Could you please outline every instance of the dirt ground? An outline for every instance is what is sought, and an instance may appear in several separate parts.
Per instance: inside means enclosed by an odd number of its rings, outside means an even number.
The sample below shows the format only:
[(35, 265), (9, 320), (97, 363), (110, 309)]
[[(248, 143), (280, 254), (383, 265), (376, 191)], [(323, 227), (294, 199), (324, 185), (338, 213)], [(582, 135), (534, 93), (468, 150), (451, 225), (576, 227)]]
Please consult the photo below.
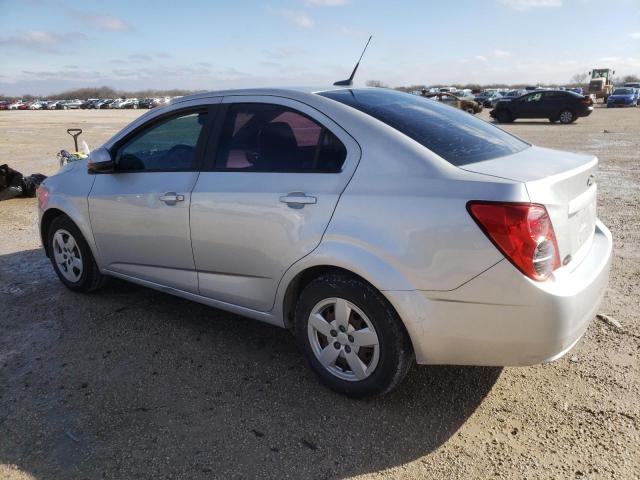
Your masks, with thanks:
[[(598, 108), (591, 116), (568, 126), (539, 121), (519, 121), (504, 128), (538, 145), (599, 155), (601, 161), (599, 177), (599, 216), (614, 234), (615, 254), (608, 292), (600, 310), (622, 326), (595, 318), (578, 347), (556, 363), (525, 368), (415, 367), (399, 390), (383, 398), (355, 402), (321, 387), (303, 362), (288, 332), (138, 286), (114, 281), (106, 290), (87, 296), (71, 293), (58, 281), (38, 242), (35, 199), (14, 199), (0, 204), (0, 479), (189, 479), (220, 478), (327, 479), (331, 478), (456, 479), (488, 478), (567, 479), (640, 479), (640, 319), (640, 108), (613, 110)], [(52, 174), (57, 170), (55, 152), (72, 144), (64, 129), (80, 126), (88, 143), (95, 148), (141, 112), (133, 111), (0, 112), (0, 164), (5, 162), (24, 173)]]

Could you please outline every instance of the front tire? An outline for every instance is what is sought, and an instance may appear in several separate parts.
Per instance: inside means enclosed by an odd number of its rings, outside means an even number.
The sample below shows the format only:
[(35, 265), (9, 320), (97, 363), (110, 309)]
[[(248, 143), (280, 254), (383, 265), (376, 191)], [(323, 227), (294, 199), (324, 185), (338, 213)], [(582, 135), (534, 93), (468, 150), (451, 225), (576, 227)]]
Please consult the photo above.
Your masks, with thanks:
[(496, 118), (498, 122), (503, 123), (509, 123), (513, 122), (513, 118), (511, 114), (506, 110), (499, 110), (496, 115)]
[(106, 277), (101, 274), (90, 249), (80, 231), (73, 221), (66, 216), (59, 216), (53, 220), (47, 231), (47, 248), (54, 270), (63, 284), (70, 289), (74, 291), (86, 293), (97, 290), (104, 284)]
[(388, 393), (399, 385), (414, 362), (414, 355), (408, 335), (396, 313), (383, 296), (369, 284), (355, 277), (344, 274), (336, 273), (323, 275), (312, 281), (304, 288), (296, 306), (295, 317), (295, 332), (298, 345), (305, 355), (310, 367), (317, 375), (322, 383), (333, 390), (348, 396), (357, 398)]

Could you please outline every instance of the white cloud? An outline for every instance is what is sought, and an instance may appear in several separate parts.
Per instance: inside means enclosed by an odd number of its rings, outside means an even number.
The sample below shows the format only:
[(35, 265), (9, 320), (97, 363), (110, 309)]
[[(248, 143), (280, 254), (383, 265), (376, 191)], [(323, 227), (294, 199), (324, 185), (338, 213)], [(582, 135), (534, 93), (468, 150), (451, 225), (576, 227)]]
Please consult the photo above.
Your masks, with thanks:
[(635, 33), (630, 33), (629, 36), (634, 39), (640, 39), (640, 32), (633, 32)]
[(477, 55), (474, 57), (476, 60), (483, 61), (487, 61), (487, 57), (486, 57), (482, 55)]
[(73, 17), (78, 17), (88, 23), (104, 31), (111, 31), (115, 32), (130, 31), (134, 28), (127, 22), (120, 18), (110, 14), (95, 12), (89, 12), (69, 9), (69, 15)]
[(53, 52), (57, 51), (59, 45), (62, 44), (65, 39), (64, 35), (46, 31), (35, 30), (21, 31), (16, 35), (0, 38), (0, 45), (18, 46), (23, 48), (45, 52)]
[(310, 28), (314, 25), (314, 21), (310, 16), (303, 12), (294, 11), (285, 9), (280, 11), (281, 15), (289, 21), (298, 27), (303, 29)]
[(562, 6), (562, 0), (497, 0), (501, 3), (510, 7), (517, 10), (526, 10), (534, 8), (556, 8)]
[(350, 0), (305, 0), (305, 3), (309, 5), (318, 6), (343, 6), (350, 2), (348, 1)]
[(498, 58), (503, 58), (510, 57), (511, 55), (511, 53), (507, 51), (499, 49), (494, 49), (492, 53), (494, 54), (492, 55)]

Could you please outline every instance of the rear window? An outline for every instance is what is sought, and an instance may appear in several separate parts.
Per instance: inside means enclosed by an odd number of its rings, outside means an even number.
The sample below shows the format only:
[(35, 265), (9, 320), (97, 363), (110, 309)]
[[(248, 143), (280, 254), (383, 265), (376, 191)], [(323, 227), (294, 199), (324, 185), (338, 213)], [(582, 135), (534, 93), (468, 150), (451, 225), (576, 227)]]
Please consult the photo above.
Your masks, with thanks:
[(452, 164), (458, 166), (495, 158), (519, 152), (529, 147), (529, 145), (504, 131), (461, 110), (418, 96), (384, 89), (322, 91), (320, 95), (332, 99), (361, 111), (381, 121), (408, 136)]

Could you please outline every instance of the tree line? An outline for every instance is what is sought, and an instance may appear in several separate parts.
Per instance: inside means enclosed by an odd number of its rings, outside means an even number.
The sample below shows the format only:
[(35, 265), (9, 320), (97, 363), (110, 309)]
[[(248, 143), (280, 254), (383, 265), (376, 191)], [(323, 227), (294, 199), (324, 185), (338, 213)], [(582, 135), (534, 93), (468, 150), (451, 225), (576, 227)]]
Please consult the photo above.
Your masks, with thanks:
[[(45, 98), (50, 100), (69, 99), (75, 99), (86, 100), (92, 98), (152, 98), (168, 96), (173, 97), (199, 93), (196, 91), (181, 89), (157, 90), (149, 89), (134, 91), (117, 90), (106, 85), (101, 87), (87, 87), (67, 90), (59, 93), (48, 95), (36, 95), (28, 94), (20, 96), (20, 98), (27, 101)], [(4, 99), (17, 98), (3, 95), (0, 95), (0, 99)]]
[[(45, 98), (53, 100), (64, 99), (75, 99), (86, 100), (92, 98), (152, 98), (169, 96), (171, 97), (187, 95), (203, 91), (179, 89), (158, 90), (148, 89), (133, 91), (118, 90), (107, 86), (89, 87), (73, 89), (50, 95), (38, 95), (26, 94), (18, 97), (27, 101)], [(464, 84), (431, 85), (428, 87), (454, 87), (460, 89), (482, 90), (487, 88), (500, 89), (522, 89), (531, 84), (520, 83), (516, 84), (499, 83), (485, 84), (470, 83)], [(588, 83), (589, 77), (585, 72), (573, 76), (568, 84), (563, 85), (570, 88), (584, 86)], [(640, 77), (636, 75), (627, 75), (621, 78), (617, 77), (613, 78), (614, 85), (630, 82), (640, 82)], [(428, 88), (425, 84), (395, 87), (398, 90), (408, 92)], [(379, 80), (367, 80), (366, 85), (372, 87), (388, 88), (390, 86)], [(19, 98), (15, 96), (8, 96), (0, 94), (0, 100)], [(534, 86), (550, 87), (558, 85), (535, 83)]]

